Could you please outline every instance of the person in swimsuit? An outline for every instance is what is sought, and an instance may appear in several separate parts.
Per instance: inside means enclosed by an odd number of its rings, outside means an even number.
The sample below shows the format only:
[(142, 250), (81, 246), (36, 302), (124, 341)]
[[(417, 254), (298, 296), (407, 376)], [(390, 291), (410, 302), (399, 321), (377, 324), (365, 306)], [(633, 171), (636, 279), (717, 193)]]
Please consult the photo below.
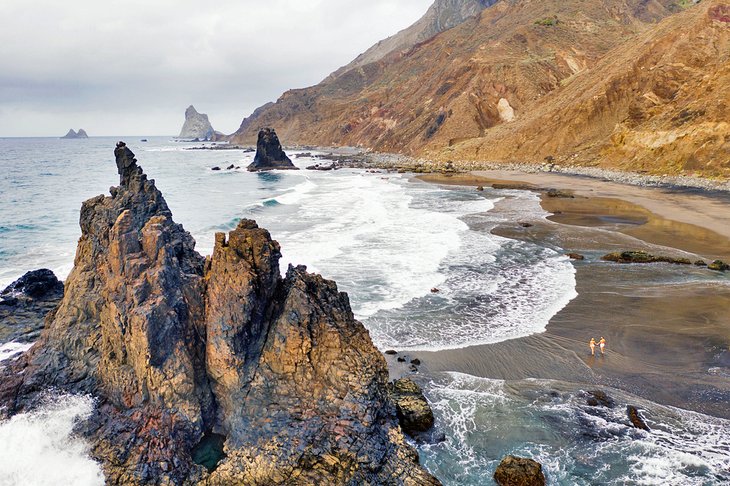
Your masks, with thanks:
[(604, 350), (606, 343), (606, 341), (602, 336), (599, 342), (600, 350), (600, 351), (602, 355), (604, 354)]
[(591, 351), (591, 355), (594, 356), (595, 354), (595, 350), (596, 342), (594, 338), (591, 338), (589, 344)]

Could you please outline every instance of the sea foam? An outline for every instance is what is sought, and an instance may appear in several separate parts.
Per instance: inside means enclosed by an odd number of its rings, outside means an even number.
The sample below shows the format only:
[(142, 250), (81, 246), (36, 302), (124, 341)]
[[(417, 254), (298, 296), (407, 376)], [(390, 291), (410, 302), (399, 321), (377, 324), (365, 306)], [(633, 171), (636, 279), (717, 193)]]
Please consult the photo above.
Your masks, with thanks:
[(6, 421), (0, 423), (0, 486), (17, 486), (22, 485), (45, 486), (70, 485), (81, 486), (95, 486), (104, 484), (104, 477), (100, 465), (88, 457), (89, 447), (84, 440), (74, 435), (73, 430), (76, 423), (86, 418), (92, 413), (94, 404), (92, 398), (75, 396), (60, 396), (47, 399), (37, 411), (17, 415)]

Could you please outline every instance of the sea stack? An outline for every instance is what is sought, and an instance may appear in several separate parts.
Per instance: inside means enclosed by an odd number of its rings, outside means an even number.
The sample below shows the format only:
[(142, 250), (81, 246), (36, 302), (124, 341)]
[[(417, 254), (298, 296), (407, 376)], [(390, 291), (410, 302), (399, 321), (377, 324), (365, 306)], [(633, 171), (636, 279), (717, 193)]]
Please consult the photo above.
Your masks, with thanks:
[(65, 136), (59, 138), (66, 139), (84, 139), (88, 138), (88, 135), (85, 130), (81, 128), (77, 132), (70, 128), (66, 135)]
[(94, 396), (95, 412), (76, 429), (90, 444), (90, 455), (101, 463), (107, 484), (221, 485), (226, 484), (361, 484), (440, 485), (418, 462), (418, 454), (405, 440), (387, 389), (388, 371), (384, 356), (375, 348), (365, 327), (354, 319), (346, 293), (339, 292), (335, 283), (307, 272), (305, 267), (289, 267), (284, 278), (279, 271), (280, 248), (267, 231), (248, 219), (228, 234), (216, 234), (213, 255), (205, 259), (195, 251), (193, 237), (175, 222), (162, 194), (146, 176), (129, 148), (121, 141), (114, 152), (121, 185), (82, 204), (81, 231), (74, 267), (66, 282), (63, 298), (48, 318), (40, 338), (31, 350), (0, 371), (0, 417), (5, 418), (35, 408), (49, 392)]
[(206, 141), (215, 139), (218, 135), (213, 128), (208, 118), (208, 114), (202, 114), (197, 112), (193, 105), (190, 105), (185, 112), (185, 120), (179, 136), (179, 138), (204, 140)]
[(258, 132), (257, 146), (257, 150), (254, 161), (247, 169), (252, 172), (265, 171), (278, 169), (291, 170), (298, 170), (283, 150), (275, 130), (271, 128), (263, 128)]

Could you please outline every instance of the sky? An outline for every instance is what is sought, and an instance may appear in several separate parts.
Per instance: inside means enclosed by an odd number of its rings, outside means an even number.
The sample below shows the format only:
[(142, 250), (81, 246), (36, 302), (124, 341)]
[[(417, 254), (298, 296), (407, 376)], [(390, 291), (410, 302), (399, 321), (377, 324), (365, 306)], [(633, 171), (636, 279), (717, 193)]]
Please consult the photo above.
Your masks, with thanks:
[(378, 41), (414, 23), (434, 0), (220, 0), (206, 3), (187, 0), (0, 0), (0, 137), (23, 136), (62, 136), (71, 128), (84, 128), (90, 136), (177, 135), (183, 123), (185, 109), (192, 103), (200, 113), (207, 113), (215, 130), (231, 134), (255, 108), (280, 96), (286, 90), (314, 85)]

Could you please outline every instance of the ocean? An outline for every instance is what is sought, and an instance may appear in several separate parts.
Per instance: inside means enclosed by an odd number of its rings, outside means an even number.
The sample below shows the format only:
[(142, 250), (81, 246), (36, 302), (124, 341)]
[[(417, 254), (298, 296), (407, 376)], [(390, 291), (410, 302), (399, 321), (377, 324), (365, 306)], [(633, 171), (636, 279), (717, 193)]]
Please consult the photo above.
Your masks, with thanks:
[[(577, 296), (575, 269), (560, 247), (547, 241), (520, 241), (493, 235), (491, 230), (504, 222), (543, 220), (547, 215), (532, 192), (432, 185), (403, 174), (366, 172), (362, 170), (246, 172), (254, 153), (218, 150), (188, 150), (194, 146), (164, 137), (123, 139), (164, 195), (176, 221), (193, 234), (200, 254), (211, 253), (216, 232), (233, 230), (241, 218), (254, 219), (282, 244), (282, 271), (289, 264), (301, 264), (333, 281), (349, 295), (355, 315), (364, 323), (378, 349), (415, 352), (451, 350), (504, 341), (543, 332), (551, 318)], [(419, 374), (447, 441), (436, 445), (418, 445), (423, 463), (447, 485), (488, 485), (498, 461), (508, 453), (528, 455), (543, 462), (550, 484), (719, 484), (730, 480), (730, 421), (650, 403), (652, 435), (629, 427), (622, 410), (595, 410), (585, 405), (580, 385), (545, 380), (499, 381), (457, 373)], [(97, 137), (81, 140), (38, 138), (0, 140), (0, 290), (30, 269), (49, 268), (64, 280), (73, 265), (81, 203), (119, 183), (113, 158), (114, 138)], [(73, 425), (93, 411), (94, 402), (85, 397), (49, 397), (48, 405), (0, 424), (0, 485), (40, 484), (104, 484), (99, 465), (88, 457), (88, 445), (73, 435)], [(0, 364), (26, 350), (27, 343), (0, 343)], [(295, 151), (288, 153), (301, 169), (316, 161)], [(644, 401), (613, 389), (613, 395), (641, 405)]]

